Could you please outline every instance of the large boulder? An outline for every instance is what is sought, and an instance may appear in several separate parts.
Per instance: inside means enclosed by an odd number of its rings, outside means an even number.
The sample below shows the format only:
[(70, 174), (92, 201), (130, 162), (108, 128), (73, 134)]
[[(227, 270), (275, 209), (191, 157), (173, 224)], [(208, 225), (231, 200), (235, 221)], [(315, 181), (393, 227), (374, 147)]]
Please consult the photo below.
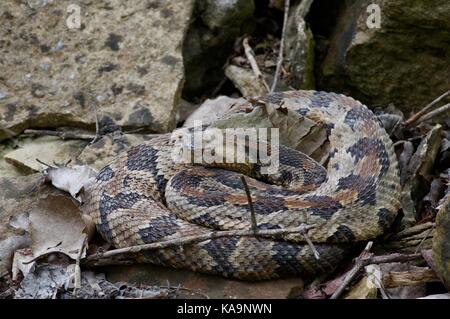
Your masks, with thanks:
[(108, 116), (123, 127), (131, 129), (144, 128), (152, 132), (167, 132), (175, 127), (175, 107), (179, 101), (184, 80), (181, 47), (192, 11), (193, 1), (160, 0), (123, 2), (119, 0), (103, 1), (60, 1), (32, 0), (24, 1), (5, 0), (0, 2), (0, 92), (0, 140), (17, 134), (27, 127), (53, 127), (64, 126), (93, 127), (95, 122), (95, 106), (99, 114)]
[[(375, 1), (361, 0), (347, 1), (345, 8), (340, 14), (327, 55), (319, 71), (318, 85), (323, 89), (347, 93), (373, 106), (385, 106), (392, 102), (404, 111), (420, 108), (450, 88), (450, 46), (448, 45), (450, 37), (450, 2), (441, 0), (379, 0)], [(380, 10), (376, 7), (370, 4), (377, 4)], [(379, 29), (377, 18), (379, 12)]]

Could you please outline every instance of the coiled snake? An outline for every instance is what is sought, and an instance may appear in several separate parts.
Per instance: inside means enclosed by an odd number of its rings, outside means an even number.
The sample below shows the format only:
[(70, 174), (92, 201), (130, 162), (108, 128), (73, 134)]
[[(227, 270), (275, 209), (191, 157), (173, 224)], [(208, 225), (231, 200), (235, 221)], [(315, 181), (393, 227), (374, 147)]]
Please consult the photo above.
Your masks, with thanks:
[[(287, 235), (282, 238), (226, 237), (208, 240), (199, 243), (142, 252), (141, 261), (178, 268), (242, 279), (257, 280), (293, 275), (310, 276), (334, 269), (342, 259), (350, 246), (356, 242), (375, 238), (387, 230), (394, 220), (400, 206), (399, 199), (400, 187), (397, 164), (391, 140), (373, 113), (361, 103), (343, 95), (314, 91), (292, 91), (272, 94), (244, 103), (237, 108), (240, 112), (251, 112), (267, 103), (280, 106), (298, 115), (319, 121), (325, 125), (329, 148), (329, 158), (324, 168), (310, 157), (287, 147), (280, 147), (280, 169), (274, 177), (260, 176), (265, 182), (247, 177), (259, 229), (275, 229), (305, 225), (312, 226), (306, 233), (321, 255), (317, 260), (302, 236)], [(101, 235), (117, 248), (224, 230), (251, 229), (252, 223), (247, 198), (239, 177), (240, 173), (220, 168), (175, 163), (170, 153), (173, 139), (167, 134), (130, 148), (99, 171), (83, 210), (93, 218)], [(258, 177), (258, 164), (243, 169), (247, 175)]]

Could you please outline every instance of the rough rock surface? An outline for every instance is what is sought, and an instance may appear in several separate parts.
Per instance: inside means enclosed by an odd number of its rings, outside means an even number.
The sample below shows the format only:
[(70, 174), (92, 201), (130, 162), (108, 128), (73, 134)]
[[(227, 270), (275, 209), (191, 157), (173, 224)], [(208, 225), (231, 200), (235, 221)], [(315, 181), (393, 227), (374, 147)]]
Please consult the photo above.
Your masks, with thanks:
[(34, 139), (29, 139), (21, 142), (21, 146), (15, 150), (3, 155), (6, 161), (26, 171), (40, 171), (44, 168), (43, 165), (36, 161), (36, 159), (48, 164), (53, 165), (53, 163), (64, 164), (68, 162), (69, 160), (73, 162), (77, 156), (87, 144), (87, 142), (74, 140), (70, 141), (64, 141), (57, 137), (47, 136)]
[[(424, 1), (420, 0), (399, 0), (395, 1), (379, 0), (375, 1), (355, 0), (341, 13), (326, 57), (319, 72), (319, 86), (323, 89), (344, 92), (374, 106), (386, 106), (391, 103), (406, 111), (420, 108), (450, 88), (450, 48), (448, 40), (450, 36), (450, 2), (439, 0)], [(380, 28), (369, 28), (366, 22), (373, 12), (366, 12), (370, 3), (378, 4), (380, 8)]]
[(203, 1), (196, 1), (195, 14), (197, 18), (192, 23), (187, 33), (185, 42), (183, 44), (183, 55), (185, 63), (186, 73), (186, 83), (184, 90), (184, 95), (201, 95), (205, 93), (204, 91), (212, 88), (220, 82), (224, 77), (222, 68), (233, 49), (233, 45), (235, 40), (239, 35), (247, 33), (253, 28), (252, 17), (255, 7), (254, 0), (207, 0)]
[(27, 127), (57, 127), (62, 126), (93, 127), (95, 120), (94, 105), (100, 114), (108, 115), (121, 126), (129, 128), (146, 127), (150, 132), (169, 132), (175, 125), (175, 107), (178, 103), (183, 82), (183, 65), (181, 51), (182, 44), (192, 10), (193, 1), (160, 0), (123, 2), (119, 0), (103, 1), (80, 1), (80, 23), (78, 29), (74, 19), (73, 1), (21, 1), (5, 0), (0, 3), (0, 119), (0, 140), (17, 134)]
[(22, 176), (23, 172), (13, 165), (5, 160), (4, 155), (5, 155), (14, 150), (15, 144), (16, 143), (4, 143), (0, 144), (0, 176), (3, 177), (15, 177)]

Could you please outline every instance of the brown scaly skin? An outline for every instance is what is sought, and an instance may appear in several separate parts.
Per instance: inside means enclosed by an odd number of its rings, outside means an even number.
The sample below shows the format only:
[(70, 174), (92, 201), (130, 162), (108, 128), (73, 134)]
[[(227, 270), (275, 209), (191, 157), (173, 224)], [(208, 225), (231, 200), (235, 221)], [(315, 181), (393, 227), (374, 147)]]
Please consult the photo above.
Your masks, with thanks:
[[(282, 239), (258, 239), (250, 237), (214, 239), (191, 245), (146, 252), (141, 255), (140, 261), (248, 280), (258, 280), (290, 275), (312, 276), (335, 268), (345, 255), (349, 246), (356, 242), (372, 239), (382, 234), (392, 223), (400, 206), (399, 199), (400, 188), (397, 164), (392, 142), (373, 113), (360, 103), (343, 95), (313, 91), (293, 91), (273, 94), (257, 99), (259, 103), (247, 102), (236, 108), (247, 111), (261, 107), (261, 102), (280, 105), (296, 113), (325, 123), (330, 144), (330, 156), (325, 170), (308, 156), (284, 147), (280, 157), (282, 172), (288, 172), (296, 183), (281, 180), (275, 181), (284, 186), (269, 185), (251, 178), (247, 179), (254, 203), (258, 225), (261, 229), (294, 227), (303, 223), (314, 227), (307, 232), (320, 254), (320, 259), (316, 260), (301, 236), (287, 236)], [(228, 229), (251, 229), (250, 216), (247, 200), (239, 178), (239, 173), (224, 170), (177, 164), (171, 158), (172, 142), (169, 134), (128, 149), (100, 171), (83, 210), (94, 219), (102, 236), (118, 248)]]

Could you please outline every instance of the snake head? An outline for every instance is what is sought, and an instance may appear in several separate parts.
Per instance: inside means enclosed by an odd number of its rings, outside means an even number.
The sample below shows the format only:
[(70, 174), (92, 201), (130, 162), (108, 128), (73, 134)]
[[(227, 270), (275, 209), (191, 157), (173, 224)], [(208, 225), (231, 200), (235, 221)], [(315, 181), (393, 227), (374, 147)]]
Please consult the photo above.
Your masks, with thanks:
[(171, 136), (170, 143), (172, 147), (172, 154), (174, 161), (179, 163), (200, 164), (204, 166), (212, 166), (217, 167), (226, 162), (226, 157), (227, 151), (234, 154), (236, 143), (233, 135), (233, 139), (227, 139), (227, 130), (202, 126), (196, 126), (191, 128), (184, 128), (174, 131)]

